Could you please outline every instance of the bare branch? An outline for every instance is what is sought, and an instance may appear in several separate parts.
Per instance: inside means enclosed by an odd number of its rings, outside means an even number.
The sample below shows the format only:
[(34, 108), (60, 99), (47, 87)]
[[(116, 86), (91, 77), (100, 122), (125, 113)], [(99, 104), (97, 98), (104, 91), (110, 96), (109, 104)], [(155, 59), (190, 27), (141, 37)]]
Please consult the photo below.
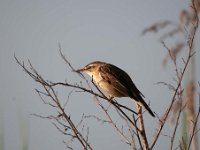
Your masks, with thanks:
[[(192, 33), (190, 42), (188, 46), (188, 55), (187, 59), (185, 63), (185, 65), (181, 74), (180, 77), (178, 75), (179, 81), (176, 88), (173, 96), (172, 99), (170, 106), (169, 105), (167, 112), (166, 110), (165, 118), (164, 116), (163, 121), (160, 125), (160, 127), (154, 140), (150, 148), (151, 149), (153, 148), (162, 130), (165, 123), (170, 112), (174, 102), (179, 89), (181, 85), (182, 80), (188, 66), (189, 62), (190, 62), (193, 51), (193, 45), (196, 33), (196, 31), (198, 27), (198, 21), (196, 21), (196, 23), (194, 25), (194, 31)], [(197, 17), (198, 19), (198, 16), (196, 12)]]
[(179, 105), (180, 103), (178, 115), (176, 120), (176, 124), (175, 125), (173, 134), (171, 138), (171, 144), (170, 149), (172, 150), (173, 149), (173, 145), (175, 136), (177, 130), (180, 117), (182, 110), (182, 100), (180, 100), (180, 101)]
[[(136, 132), (136, 134), (140, 148), (141, 149), (143, 149), (142, 143), (139, 135), (140, 131), (138, 128), (135, 128)], [(137, 121), (134, 115), (134, 113), (132, 116), (135, 124), (137, 124)]]
[(137, 103), (138, 114), (138, 118), (140, 126), (140, 134), (142, 138), (143, 148), (146, 150), (150, 149), (149, 148), (149, 146), (146, 135), (144, 124), (142, 112), (142, 107), (138, 104)]

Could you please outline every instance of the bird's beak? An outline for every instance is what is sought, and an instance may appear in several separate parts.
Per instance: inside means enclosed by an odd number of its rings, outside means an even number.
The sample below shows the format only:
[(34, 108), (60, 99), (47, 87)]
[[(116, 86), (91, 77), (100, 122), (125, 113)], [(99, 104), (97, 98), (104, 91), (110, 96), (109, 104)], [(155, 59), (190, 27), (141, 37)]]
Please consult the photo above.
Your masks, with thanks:
[(80, 72), (78, 73), (85, 71), (85, 69), (83, 68), (81, 69), (76, 70), (76, 72)]

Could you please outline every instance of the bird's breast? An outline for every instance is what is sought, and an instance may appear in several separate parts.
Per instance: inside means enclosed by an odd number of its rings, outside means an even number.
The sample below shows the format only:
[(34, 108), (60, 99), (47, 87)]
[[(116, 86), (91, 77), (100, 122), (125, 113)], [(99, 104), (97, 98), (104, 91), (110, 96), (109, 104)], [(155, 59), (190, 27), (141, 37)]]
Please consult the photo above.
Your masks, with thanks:
[(102, 77), (100, 73), (94, 73), (90, 75), (98, 86), (105, 92), (109, 94), (110, 96), (117, 97), (121, 97), (125, 96), (125, 95), (115, 88), (112, 84), (112, 82), (107, 79), (107, 80)]
[(103, 79), (99, 73), (94, 73), (90, 75), (96, 83), (97, 83), (103, 80)]

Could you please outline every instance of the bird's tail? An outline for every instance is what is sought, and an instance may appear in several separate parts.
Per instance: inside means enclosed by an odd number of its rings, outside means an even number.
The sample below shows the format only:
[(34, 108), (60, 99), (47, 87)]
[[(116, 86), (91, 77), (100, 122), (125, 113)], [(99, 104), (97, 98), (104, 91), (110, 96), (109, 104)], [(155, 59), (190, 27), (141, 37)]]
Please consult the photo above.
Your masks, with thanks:
[(146, 111), (147, 110), (154, 118), (155, 116), (151, 109), (150, 108), (142, 98), (140, 101), (137, 101), (141, 106), (145, 107)]

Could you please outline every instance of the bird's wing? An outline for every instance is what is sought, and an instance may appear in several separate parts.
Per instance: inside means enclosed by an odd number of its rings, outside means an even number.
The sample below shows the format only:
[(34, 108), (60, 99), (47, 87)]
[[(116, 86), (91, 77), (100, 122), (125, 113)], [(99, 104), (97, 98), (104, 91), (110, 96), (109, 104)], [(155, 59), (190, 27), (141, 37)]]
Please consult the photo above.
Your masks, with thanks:
[(146, 108), (153, 117), (155, 117), (155, 115), (154, 114), (150, 108), (143, 99), (142, 96), (145, 97), (142, 94), (137, 88), (127, 73), (119, 68), (115, 66), (114, 65), (110, 66), (112, 64), (110, 64), (106, 66), (103, 66), (99, 69), (101, 69), (101, 75), (104, 80), (108, 80), (106, 81), (111, 83), (109, 84), (112, 84), (114, 88), (124, 94), (124, 96), (128, 96), (134, 99), (135, 101), (140, 102), (140, 104)]
[(119, 91), (125, 95), (123, 96), (128, 96), (135, 99), (136, 101), (141, 99), (142, 98), (141, 95), (142, 95), (140, 91), (138, 90), (129, 76), (126, 72), (119, 68), (113, 65), (109, 64), (108, 65), (100, 67), (100, 73), (103, 79), (111, 83), (115, 89)]

